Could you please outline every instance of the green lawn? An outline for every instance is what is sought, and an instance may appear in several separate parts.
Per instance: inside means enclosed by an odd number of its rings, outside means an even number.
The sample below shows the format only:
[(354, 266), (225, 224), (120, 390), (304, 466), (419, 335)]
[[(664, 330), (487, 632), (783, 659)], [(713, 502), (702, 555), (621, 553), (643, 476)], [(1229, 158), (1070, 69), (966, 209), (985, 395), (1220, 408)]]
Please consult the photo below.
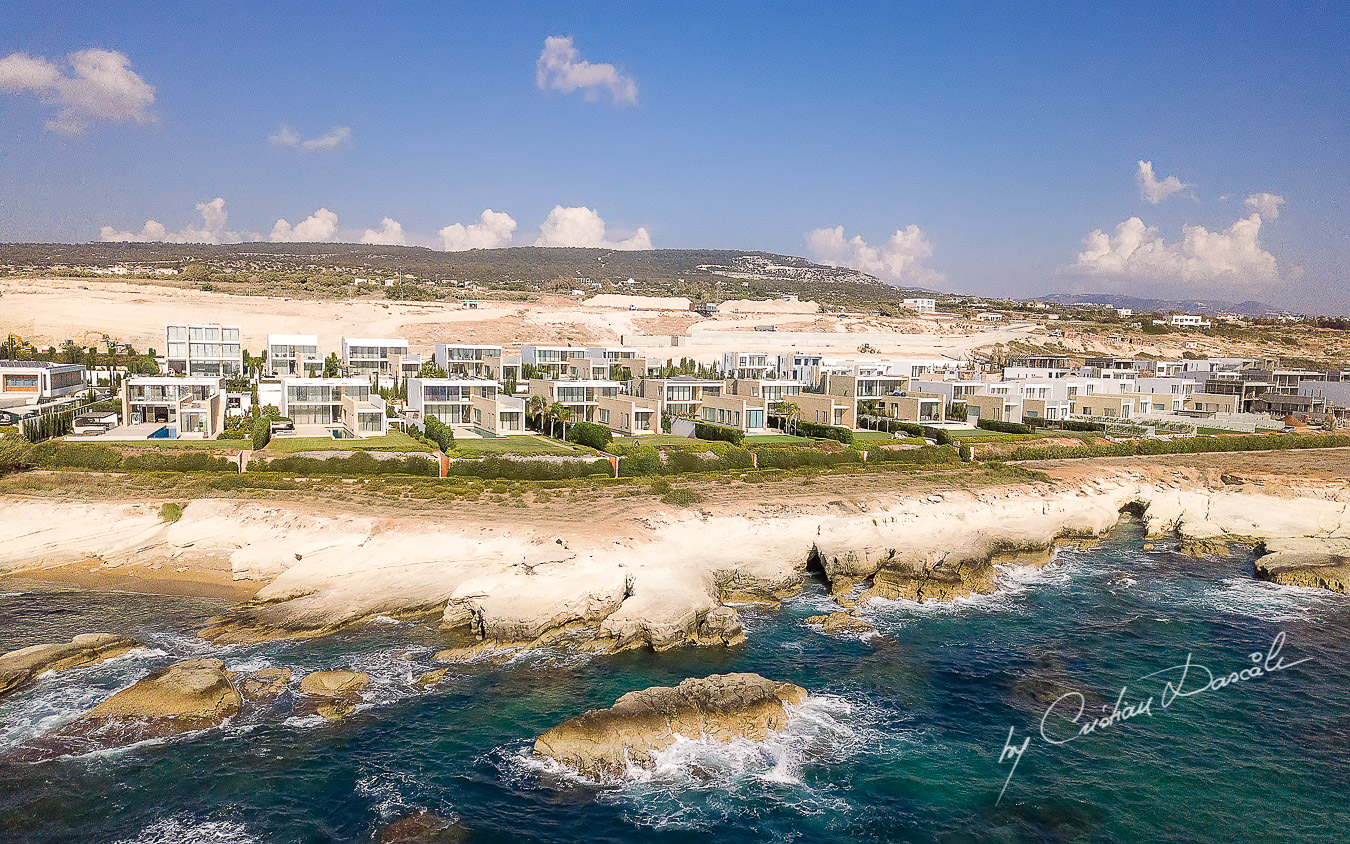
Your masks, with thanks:
[(614, 437), (612, 441), (612, 448), (625, 448), (633, 446), (660, 447), (685, 447), (698, 444), (706, 441), (695, 438), (683, 437), (670, 434), (655, 434), (646, 436), (626, 437)]
[(592, 449), (538, 436), (523, 435), (475, 439), (460, 438), (455, 440), (454, 451), (461, 456), (472, 457), (484, 455), (509, 454), (532, 455), (592, 455), (597, 453)]
[(854, 431), (854, 441), (884, 440), (889, 440), (893, 439), (893, 434), (887, 432), (879, 431), (861, 430), (863, 431)]
[(764, 434), (762, 435), (748, 435), (744, 438), (744, 442), (748, 443), (763, 444), (781, 444), (810, 443), (814, 441), (809, 438), (783, 434)]
[(434, 451), (432, 447), (401, 432), (393, 431), (383, 437), (340, 439), (334, 439), (330, 437), (273, 437), (266, 450), (273, 453), (289, 454), (307, 451), (351, 451), (355, 450), (374, 451), (409, 452), (415, 451), (426, 452)]
[(965, 440), (994, 439), (1015, 439), (1036, 437), (1035, 433), (1029, 434), (1007, 433), (977, 428), (975, 429), (945, 429), (949, 435), (956, 439)]

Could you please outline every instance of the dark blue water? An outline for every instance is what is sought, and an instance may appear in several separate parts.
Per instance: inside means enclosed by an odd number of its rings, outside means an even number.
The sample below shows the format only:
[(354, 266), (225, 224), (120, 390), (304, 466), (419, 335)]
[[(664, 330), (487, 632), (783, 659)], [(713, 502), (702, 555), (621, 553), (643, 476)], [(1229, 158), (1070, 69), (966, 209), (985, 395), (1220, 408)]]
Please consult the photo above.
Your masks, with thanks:
[[(344, 724), (293, 716), (291, 695), (219, 729), (155, 744), (31, 765), (0, 760), (0, 841), (85, 841), (371, 841), (388, 822), (419, 809), (456, 819), (478, 841), (674, 842), (893, 841), (1346, 841), (1350, 817), (1350, 600), (1251, 581), (1251, 556), (1193, 559), (1163, 551), (1142, 552), (1138, 528), (1131, 524), (1094, 549), (1062, 552), (1051, 569), (1010, 574), (1000, 595), (934, 608), (894, 602), (868, 610), (883, 635), (871, 640), (828, 638), (801, 621), (831, 604), (819, 590), (776, 611), (744, 610), (750, 644), (737, 650), (699, 649), (587, 659), (539, 653), (503, 666), (465, 664), (430, 691), (414, 685), (438, 642), (434, 630), (418, 624), (378, 624), (320, 641), (223, 648), (210, 647), (189, 634), (219, 606), (208, 602), (106, 593), (23, 594), (0, 598), (0, 650), (92, 630), (135, 631), (151, 647), (110, 663), (48, 679), (0, 705), (0, 754), (68, 720), (112, 692), (172, 660), (214, 654), (235, 667), (360, 668), (375, 678), (365, 705)], [(595, 786), (533, 763), (525, 754), (535, 734), (630, 690), (725, 671), (752, 671), (798, 683), (815, 695), (786, 733), (762, 744), (683, 745), (666, 754), (656, 773)], [(1283, 631), (1285, 660), (1311, 659), (1287, 670), (1181, 699), (1061, 746), (1047, 745), (1037, 730), (1047, 706), (1065, 692), (1080, 691), (1093, 715), (1128, 683), (1127, 704), (1161, 695), (1163, 679), (1137, 679), (1191, 659), (1218, 674), (1247, 667)], [(1017, 742), (1032, 737), (999, 805), (995, 805), (1011, 764), (998, 760), (1011, 726)], [(1051, 717), (1051, 736), (1065, 736), (1074, 725)]]

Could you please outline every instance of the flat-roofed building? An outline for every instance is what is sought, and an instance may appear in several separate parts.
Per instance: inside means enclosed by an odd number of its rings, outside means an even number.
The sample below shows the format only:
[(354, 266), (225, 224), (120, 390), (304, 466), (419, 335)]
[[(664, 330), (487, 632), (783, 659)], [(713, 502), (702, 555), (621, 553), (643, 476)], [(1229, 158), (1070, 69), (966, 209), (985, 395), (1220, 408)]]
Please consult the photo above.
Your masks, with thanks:
[(165, 370), (167, 374), (198, 376), (231, 377), (244, 374), (240, 327), (212, 323), (208, 324), (171, 324), (166, 326)]
[(223, 428), (226, 408), (224, 381), (221, 377), (198, 376), (136, 376), (128, 377), (122, 389), (122, 419), (126, 425), (163, 425), (171, 430), (163, 432), (166, 438), (214, 439)]
[(297, 434), (303, 434), (302, 428), (317, 426), (340, 436), (363, 437), (382, 436), (387, 433), (387, 413), (384, 399), (373, 392), (368, 379), (358, 376), (333, 378), (292, 376), (281, 378), (281, 414), (293, 421)]
[(778, 364), (778, 356), (766, 353), (752, 352), (737, 352), (733, 351), (723, 353), (719, 370), (729, 379), (763, 379), (776, 372)]
[(287, 334), (268, 334), (267, 339), (267, 370), (274, 376), (294, 375), (305, 376), (317, 376), (322, 374), (323, 366), (323, 358), (318, 351), (318, 339), (316, 335)]
[(6, 404), (29, 403), (38, 403), (86, 391), (89, 387), (87, 370), (84, 365), (55, 363), (44, 361), (24, 361), (0, 360), (0, 403)]
[(644, 378), (639, 381), (635, 392), (638, 396), (659, 401), (662, 414), (692, 419), (701, 419), (700, 407), (705, 396), (721, 395), (725, 390), (724, 382), (717, 379), (703, 379), (690, 376), (673, 376), (666, 378)]
[(407, 340), (402, 338), (378, 338), (342, 337), (341, 361), (345, 369), (353, 375), (361, 375), (368, 379), (372, 376), (391, 375), (397, 372), (398, 360), (409, 358), (409, 345)]
[(554, 379), (566, 377), (568, 364), (572, 360), (586, 357), (585, 349), (580, 347), (562, 346), (548, 346), (528, 344), (521, 346), (520, 356), (522, 368), (531, 368), (535, 378)]
[(571, 414), (570, 422), (597, 422), (600, 398), (613, 398), (619, 395), (619, 382), (602, 379), (573, 379), (565, 380), (531, 379), (529, 385), (531, 398), (539, 395), (550, 405), (556, 403), (565, 407)]
[(493, 377), (493, 361), (500, 361), (503, 355), (503, 346), (496, 345), (447, 343), (435, 345), (434, 359), (437, 365), (446, 372), (447, 377), (465, 377), (484, 378)]

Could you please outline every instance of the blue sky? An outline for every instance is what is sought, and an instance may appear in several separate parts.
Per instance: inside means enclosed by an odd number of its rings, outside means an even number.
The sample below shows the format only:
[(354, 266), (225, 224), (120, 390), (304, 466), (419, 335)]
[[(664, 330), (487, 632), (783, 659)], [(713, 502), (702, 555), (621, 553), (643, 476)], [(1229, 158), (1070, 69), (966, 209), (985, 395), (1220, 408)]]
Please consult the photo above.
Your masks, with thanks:
[[(433, 246), (556, 244), (764, 249), (854, 265), (895, 282), (989, 294), (1028, 295), (1066, 289), (1262, 300), (1306, 310), (1350, 310), (1350, 60), (1350, 15), (1343, 4), (1051, 4), (629, 3), (569, 4), (235, 4), (228, 8), (141, 3), (130, 6), (7, 2), (0, 16), (0, 239), (81, 241), (115, 237), (377, 239)], [(220, 197), (227, 219), (205, 221), (195, 207)], [(1154, 204), (1140, 180), (1140, 161), (1152, 162)]]

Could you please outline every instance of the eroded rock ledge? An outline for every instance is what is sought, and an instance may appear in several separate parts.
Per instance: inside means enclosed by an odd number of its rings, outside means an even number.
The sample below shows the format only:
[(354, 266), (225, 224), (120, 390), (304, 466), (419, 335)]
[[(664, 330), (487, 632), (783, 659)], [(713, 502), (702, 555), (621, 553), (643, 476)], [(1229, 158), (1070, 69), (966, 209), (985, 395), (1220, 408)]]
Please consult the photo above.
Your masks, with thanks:
[(141, 645), (136, 640), (125, 636), (104, 633), (78, 634), (69, 642), (33, 646), (0, 655), (0, 697), (27, 684), (43, 673), (87, 666), (124, 654)]
[(792, 683), (772, 681), (752, 672), (686, 679), (674, 687), (655, 687), (625, 694), (610, 708), (590, 711), (546, 731), (535, 741), (533, 752), (591, 777), (621, 774), (629, 765), (648, 766), (654, 763), (655, 754), (680, 738), (728, 741), (739, 739), (760, 740), (787, 726), (791, 706), (803, 703), (808, 695), (804, 689)]

